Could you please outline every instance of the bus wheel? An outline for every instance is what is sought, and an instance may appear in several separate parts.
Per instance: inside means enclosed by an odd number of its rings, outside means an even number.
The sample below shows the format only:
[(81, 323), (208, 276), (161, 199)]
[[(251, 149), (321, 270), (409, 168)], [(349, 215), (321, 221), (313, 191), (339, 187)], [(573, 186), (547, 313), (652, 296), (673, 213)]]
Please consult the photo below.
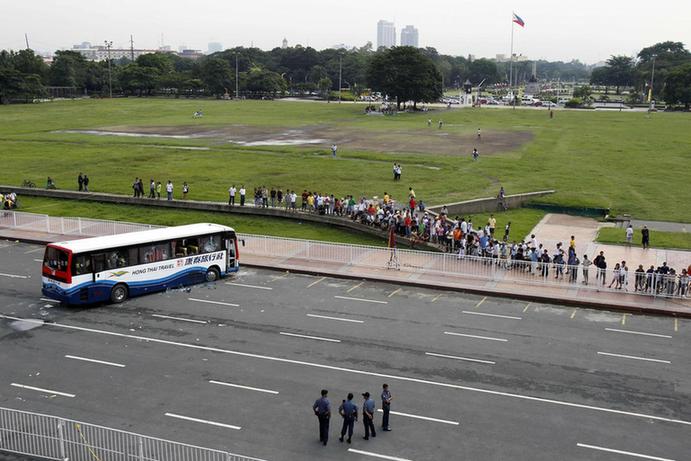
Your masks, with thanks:
[(126, 285), (122, 284), (118, 284), (112, 288), (110, 298), (112, 303), (120, 303), (126, 300), (128, 296), (128, 289)]
[(207, 269), (205, 280), (206, 279), (207, 282), (214, 282), (219, 279), (219, 271), (214, 267)]

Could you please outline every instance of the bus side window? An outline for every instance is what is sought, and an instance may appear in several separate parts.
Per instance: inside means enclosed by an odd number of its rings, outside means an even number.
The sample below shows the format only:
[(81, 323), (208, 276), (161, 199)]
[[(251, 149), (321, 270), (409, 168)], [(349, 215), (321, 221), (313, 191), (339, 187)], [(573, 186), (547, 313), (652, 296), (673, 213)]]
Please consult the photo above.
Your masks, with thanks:
[(138, 252), (138, 248), (134, 247), (131, 247), (127, 249), (128, 255), (128, 262), (130, 266), (134, 266), (139, 264)]
[(81, 275), (91, 273), (91, 255), (87, 254), (78, 254), (73, 257), (74, 275)]
[(92, 254), (93, 262), (93, 271), (96, 273), (101, 272), (105, 270), (105, 255), (103, 254), (94, 254), (93, 256)]

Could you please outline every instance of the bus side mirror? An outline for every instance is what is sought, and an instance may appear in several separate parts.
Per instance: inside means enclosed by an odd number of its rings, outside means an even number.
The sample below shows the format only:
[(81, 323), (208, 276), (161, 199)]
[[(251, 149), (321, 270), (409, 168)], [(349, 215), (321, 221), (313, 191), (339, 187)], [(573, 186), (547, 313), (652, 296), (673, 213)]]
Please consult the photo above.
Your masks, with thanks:
[(245, 247), (245, 239), (241, 239), (240, 241), (241, 241), (243, 247)]

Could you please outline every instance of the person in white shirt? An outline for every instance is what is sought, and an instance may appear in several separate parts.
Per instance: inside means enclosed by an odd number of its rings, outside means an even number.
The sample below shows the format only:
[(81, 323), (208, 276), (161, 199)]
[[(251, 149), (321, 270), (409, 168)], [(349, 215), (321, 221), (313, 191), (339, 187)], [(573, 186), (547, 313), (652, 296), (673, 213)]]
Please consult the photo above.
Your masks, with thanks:
[(626, 241), (629, 246), (632, 242), (632, 240), (634, 232), (633, 228), (631, 224), (630, 223), (626, 229)]
[(233, 185), (228, 189), (229, 195), (229, 205), (234, 205), (235, 201), (235, 197), (237, 189), (236, 189), (235, 185)]
[(174, 188), (173, 184), (169, 179), (166, 185), (167, 199), (169, 201), (173, 199), (173, 194)]
[(244, 206), (245, 202), (246, 194), (246, 190), (244, 186), (245, 185), (241, 185), (239, 192), (240, 194), (240, 206)]

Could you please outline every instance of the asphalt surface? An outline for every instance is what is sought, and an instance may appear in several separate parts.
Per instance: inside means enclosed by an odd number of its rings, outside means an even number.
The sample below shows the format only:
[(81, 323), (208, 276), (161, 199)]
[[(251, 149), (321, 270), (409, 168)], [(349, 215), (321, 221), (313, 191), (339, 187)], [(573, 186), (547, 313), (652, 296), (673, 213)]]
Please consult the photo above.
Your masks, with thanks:
[[(245, 268), (236, 276), (216, 283), (136, 298), (119, 305), (67, 308), (40, 299), (40, 246), (0, 240), (0, 406), (54, 415), (269, 460), (548, 460), (691, 459), (691, 358), (691, 321), (666, 317), (638, 316), (377, 283)], [(357, 424), (352, 445), (339, 443), (340, 418), (334, 410), (349, 391), (361, 406), (361, 392), (369, 391), (377, 400), (384, 382), (389, 383), (393, 398), (391, 430), (365, 442), (361, 423)], [(329, 390), (333, 414), (328, 447), (318, 443), (318, 425), (310, 407), (323, 387)], [(74, 397), (20, 388), (17, 384), (70, 394)], [(185, 420), (178, 416), (220, 423), (234, 428)], [(21, 318), (42, 319), (46, 324), (17, 322)], [(375, 417), (375, 427), (381, 426), (381, 413)]]

